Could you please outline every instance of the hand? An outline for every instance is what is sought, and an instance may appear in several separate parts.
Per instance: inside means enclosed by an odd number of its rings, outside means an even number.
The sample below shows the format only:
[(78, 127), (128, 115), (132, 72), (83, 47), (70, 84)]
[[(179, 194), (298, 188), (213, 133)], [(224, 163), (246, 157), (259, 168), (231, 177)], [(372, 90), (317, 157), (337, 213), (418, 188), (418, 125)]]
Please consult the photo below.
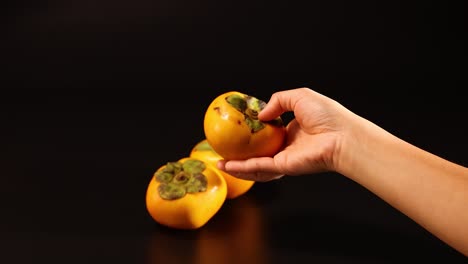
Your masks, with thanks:
[(239, 178), (257, 181), (269, 181), (287, 175), (310, 174), (323, 171), (336, 171), (366, 188), (425, 228), (430, 232), (468, 257), (468, 230), (465, 225), (468, 221), (468, 168), (449, 161), (402, 140), (368, 120), (353, 113), (337, 102), (306, 87), (274, 93), (267, 105), (259, 114), (259, 120), (270, 120), (288, 111), (294, 111), (295, 118), (287, 126), (287, 137), (284, 148), (273, 157), (258, 157), (245, 160), (219, 161), (218, 167)]
[(334, 170), (341, 140), (346, 131), (350, 126), (348, 120), (351, 120), (351, 112), (335, 101), (308, 88), (298, 88), (274, 93), (265, 108), (259, 114), (259, 119), (263, 121), (271, 120), (289, 111), (293, 111), (295, 118), (287, 124), (287, 136), (284, 148), (273, 157), (259, 157), (243, 160), (219, 161), (218, 167), (235, 176), (244, 179), (264, 182), (279, 178), (285, 175), (297, 175)]

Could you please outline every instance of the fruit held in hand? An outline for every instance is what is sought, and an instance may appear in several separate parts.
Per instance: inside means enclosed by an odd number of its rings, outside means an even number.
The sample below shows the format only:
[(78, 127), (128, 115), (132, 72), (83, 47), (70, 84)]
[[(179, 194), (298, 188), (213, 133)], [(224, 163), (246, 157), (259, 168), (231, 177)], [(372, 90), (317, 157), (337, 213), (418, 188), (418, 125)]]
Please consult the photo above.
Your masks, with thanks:
[(213, 100), (208, 107), (205, 113), (204, 122), (204, 130), (206, 139), (213, 149), (223, 158), (227, 160), (237, 160), (265, 156), (273, 156), (280, 150), (283, 145), (286, 133), (281, 117), (265, 122), (258, 120), (258, 114), (265, 106), (265, 102), (254, 97), (237, 91), (230, 91), (220, 95)]

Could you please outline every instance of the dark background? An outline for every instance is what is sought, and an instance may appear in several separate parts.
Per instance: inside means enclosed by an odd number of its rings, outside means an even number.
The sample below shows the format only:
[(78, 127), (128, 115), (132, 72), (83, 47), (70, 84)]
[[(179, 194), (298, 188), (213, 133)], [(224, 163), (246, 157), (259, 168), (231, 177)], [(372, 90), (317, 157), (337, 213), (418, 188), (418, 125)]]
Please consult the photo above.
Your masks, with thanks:
[(446, 263), (463, 263), (466, 259), (370, 192), (336, 173), (325, 173), (257, 184), (244, 196), (227, 202), (209, 223), (200, 230), (187, 232), (167, 229), (155, 223), (146, 212), (144, 198), (147, 185), (155, 169), (165, 163), (188, 155), (191, 148), (204, 137), (202, 125), (204, 112), (210, 101), (222, 92), (237, 90), (268, 100), (272, 93), (279, 90), (307, 86), (339, 101), (355, 112), (371, 120), (398, 136), (437, 155), (466, 166), (467, 127), (466, 78), (465, 4), (446, 1), (285, 1), (277, 3), (266, 1), (122, 1), (9, 1), (2, 8), (1, 72), (0, 111), (1, 128), (0, 149), (1, 263), (8, 263), (188, 263), (218, 263), (224, 261), (266, 263), (287, 263), (297, 261), (335, 263), (383, 263), (410, 260), (424, 261), (438, 259)]

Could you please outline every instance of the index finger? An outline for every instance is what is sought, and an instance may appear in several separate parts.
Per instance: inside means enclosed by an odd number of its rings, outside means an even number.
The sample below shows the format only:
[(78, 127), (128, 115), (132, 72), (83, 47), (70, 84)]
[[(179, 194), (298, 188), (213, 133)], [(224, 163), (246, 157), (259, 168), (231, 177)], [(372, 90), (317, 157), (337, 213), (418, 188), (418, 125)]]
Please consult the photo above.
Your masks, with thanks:
[(300, 99), (304, 97), (306, 89), (308, 92), (311, 89), (308, 88), (296, 88), (298, 89), (293, 89), (282, 91), (276, 92), (273, 94), (263, 110), (259, 113), (258, 117), (260, 120), (267, 121), (271, 120), (281, 115), (286, 112), (294, 111), (297, 103)]

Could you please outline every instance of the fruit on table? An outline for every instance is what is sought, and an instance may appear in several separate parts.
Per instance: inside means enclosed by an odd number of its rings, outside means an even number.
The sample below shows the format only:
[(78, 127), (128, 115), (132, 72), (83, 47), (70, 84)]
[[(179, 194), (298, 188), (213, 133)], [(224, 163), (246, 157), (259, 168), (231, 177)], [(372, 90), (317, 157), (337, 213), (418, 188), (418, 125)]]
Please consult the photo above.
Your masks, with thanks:
[[(253, 185), (255, 181), (244, 180), (231, 175), (219, 169), (219, 172), (224, 178), (227, 184), (227, 198), (232, 199), (236, 198), (242, 195), (248, 191)], [(190, 153), (190, 157), (202, 160), (211, 165), (215, 167), (216, 170), (218, 170), (216, 167), (216, 163), (223, 158), (216, 152), (213, 149), (206, 139), (203, 139), (196, 144), (193, 148)]]
[(222, 175), (215, 169), (204, 161), (195, 158), (185, 157), (177, 161), (169, 162), (157, 169), (148, 185), (146, 195), (146, 206), (149, 213), (156, 222), (169, 227), (179, 229), (196, 229), (201, 227), (207, 223), (219, 210), (226, 199), (227, 193), (227, 185)]
[(262, 156), (273, 156), (282, 148), (286, 133), (282, 119), (279, 117), (267, 122), (260, 121), (257, 114), (266, 106), (265, 102), (254, 97), (237, 91), (230, 91), (217, 96), (210, 104), (205, 113), (203, 126), (206, 139), (214, 150), (222, 157), (227, 160), (236, 160)]

